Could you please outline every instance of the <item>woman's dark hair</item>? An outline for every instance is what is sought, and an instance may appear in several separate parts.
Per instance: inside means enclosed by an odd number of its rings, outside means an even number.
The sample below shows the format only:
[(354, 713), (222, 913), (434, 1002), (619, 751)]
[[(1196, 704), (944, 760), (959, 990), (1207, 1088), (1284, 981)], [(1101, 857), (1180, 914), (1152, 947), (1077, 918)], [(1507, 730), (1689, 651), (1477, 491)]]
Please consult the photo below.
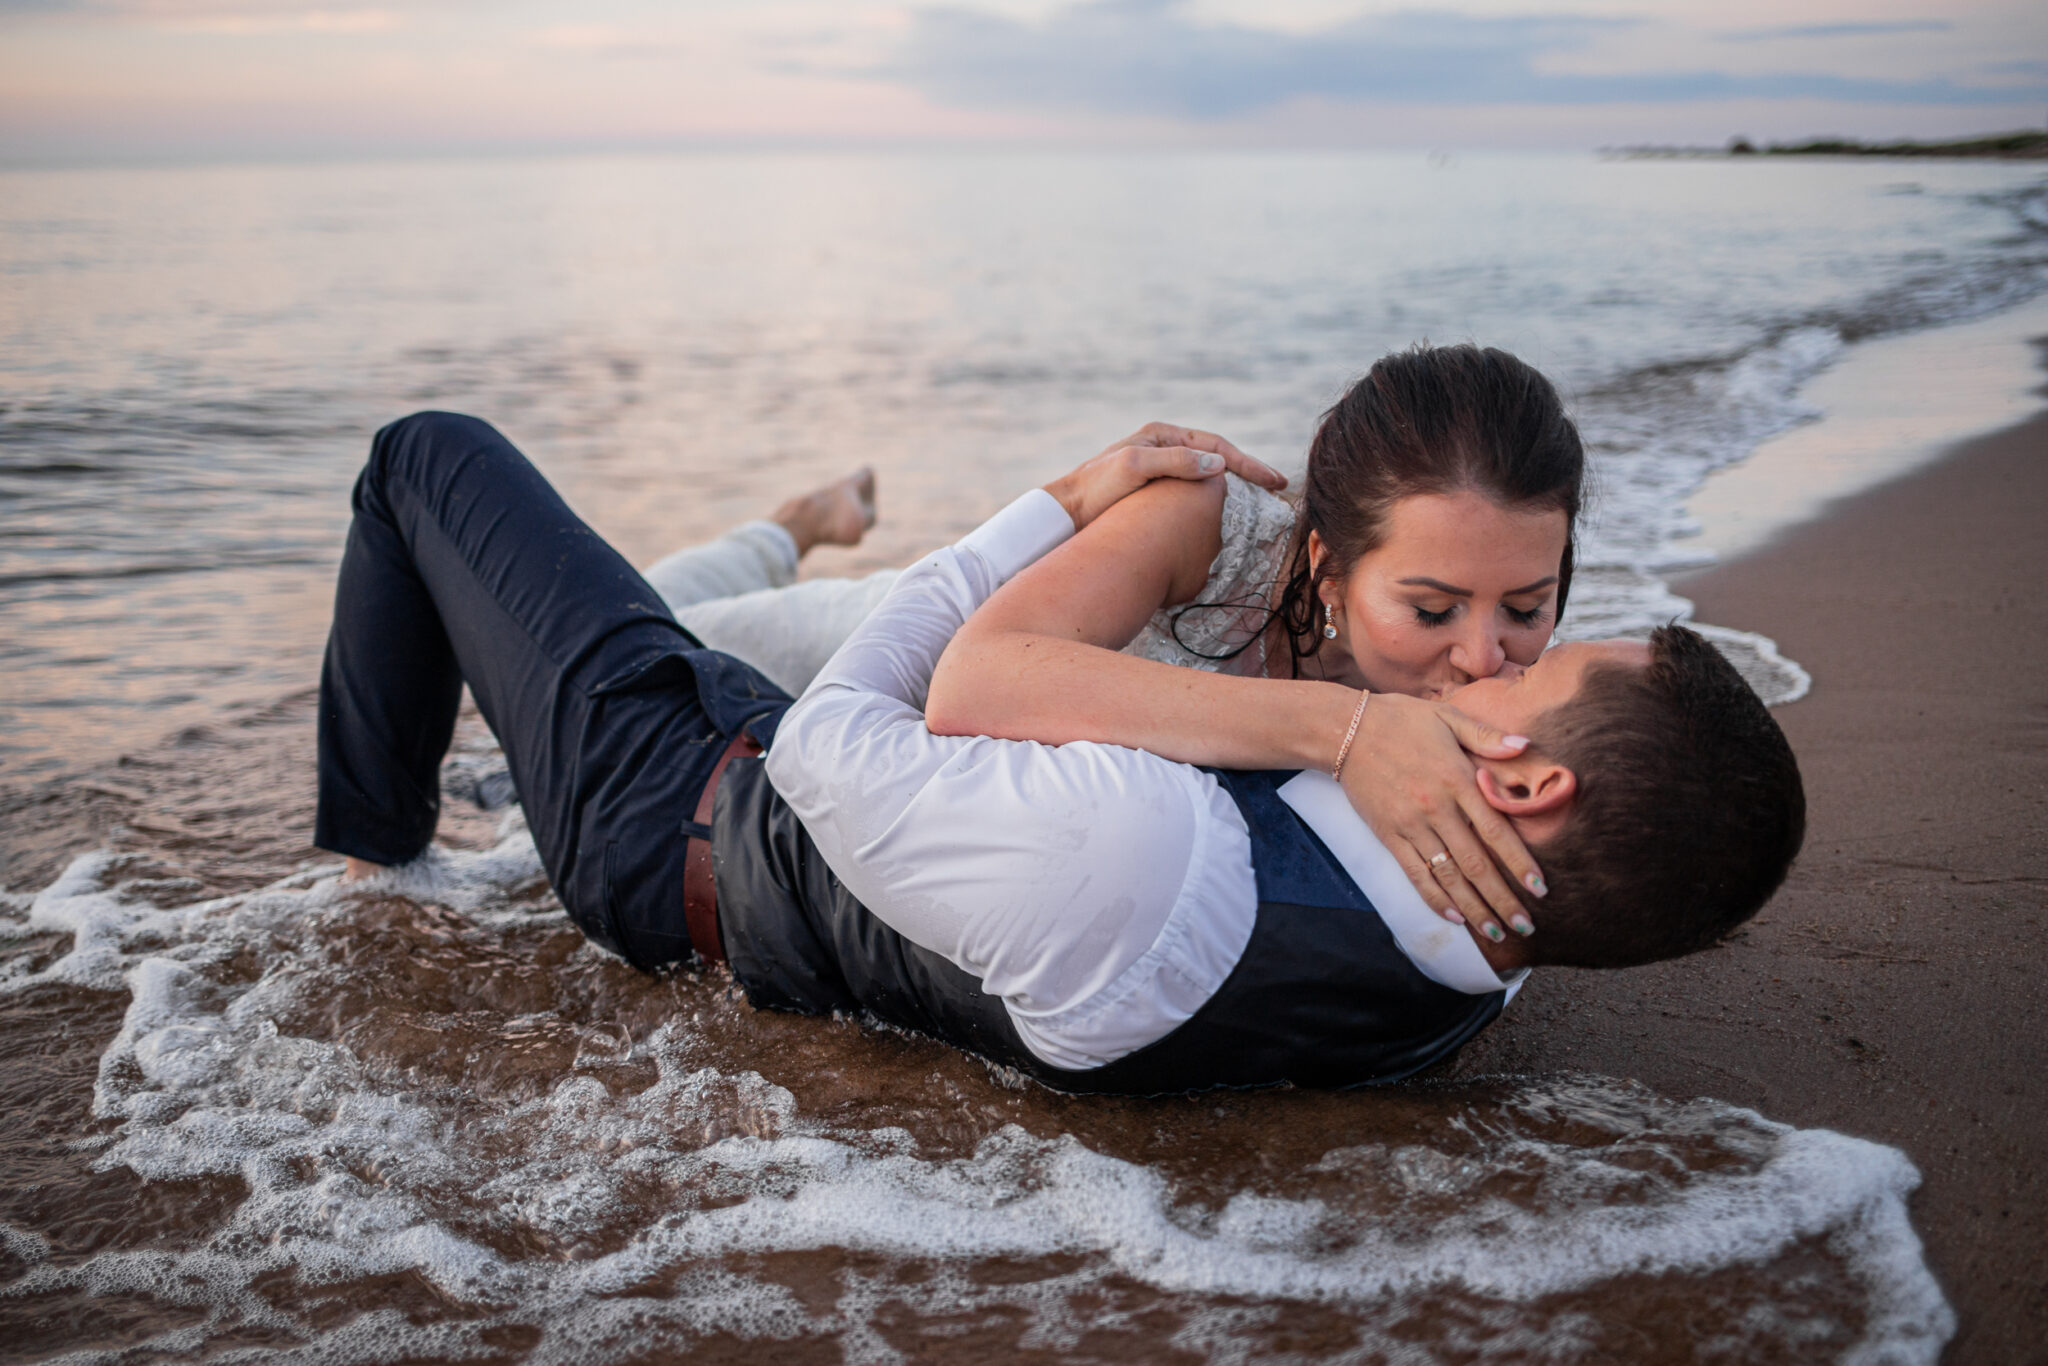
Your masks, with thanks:
[[(1557, 508), (1567, 516), (1568, 536), (1559, 572), (1556, 608), (1561, 619), (1574, 568), (1576, 523), (1581, 507), (1585, 463), (1581, 440), (1555, 389), (1541, 373), (1505, 351), (1468, 345), (1420, 346), (1382, 358), (1323, 416), (1309, 453), (1303, 492), (1278, 607), (1296, 662), (1320, 649), (1318, 589), (1323, 580), (1342, 577), (1384, 537), (1386, 513), (1398, 499), (1415, 494), (1476, 490), (1508, 509)], [(1329, 549), (1321, 565), (1311, 572), (1308, 539), (1313, 530)]]

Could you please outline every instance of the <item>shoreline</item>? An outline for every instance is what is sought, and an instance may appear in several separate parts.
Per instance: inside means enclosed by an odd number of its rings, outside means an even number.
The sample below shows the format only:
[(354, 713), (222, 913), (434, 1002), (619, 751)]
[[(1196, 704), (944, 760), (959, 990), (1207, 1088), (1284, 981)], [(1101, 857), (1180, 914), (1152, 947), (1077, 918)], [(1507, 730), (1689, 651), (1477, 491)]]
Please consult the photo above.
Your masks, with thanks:
[[(2048, 1313), (2048, 1289), (2039, 1273), (2048, 1224), (2048, 1074), (2030, 1056), (2048, 1021), (2048, 993), (2035, 983), (2028, 950), (2048, 923), (2048, 795), (2041, 786), (2048, 722), (2041, 677), (2048, 660), (2048, 611), (2034, 586), (2048, 576), (2048, 413), (2033, 386), (2033, 413), (2014, 425), (1947, 441), (1939, 458), (1847, 496), (1815, 500), (1816, 518), (1760, 535), (1738, 556), (1672, 580), (1703, 619), (1765, 634), (1814, 675), (1811, 694), (1777, 712), (1800, 760), (1810, 805), (1807, 845), (1779, 896), (1718, 951), (1611, 976), (1563, 969), (1537, 975), (1500, 1027), (1470, 1049), (1458, 1072), (1583, 1070), (1636, 1079), (1667, 1095), (1709, 1094), (1792, 1125), (1840, 1130), (1902, 1148), (1923, 1173), (1912, 1211), (1930, 1263), (1960, 1318), (1949, 1362), (2021, 1360), (2037, 1348)], [(2032, 344), (2048, 363), (2048, 337)]]
[(1805, 527), (1826, 520), (1843, 501), (1937, 464), (1964, 442), (2025, 421), (2043, 408), (2040, 368), (2029, 339), (2048, 334), (2048, 293), (1986, 316), (1857, 342), (1796, 392), (1814, 416), (1762, 442), (1746, 458), (1713, 471), (1685, 500), (1686, 515), (1700, 526), (1697, 534), (1678, 543), (1681, 549), (1709, 552), (1713, 559), (1672, 573), (1672, 580), (1733, 562)]
[(1641, 144), (1602, 149), (1618, 156), (1639, 159), (1735, 159), (1787, 157), (1844, 159), (1855, 158), (1880, 158), (1898, 160), (1969, 160), (2030, 161), (2048, 159), (2048, 133), (2036, 127), (1931, 141), (1903, 139), (1886, 142), (1866, 142), (1855, 138), (1817, 137), (1794, 143), (1770, 143), (1760, 147), (1739, 134), (1720, 147)]

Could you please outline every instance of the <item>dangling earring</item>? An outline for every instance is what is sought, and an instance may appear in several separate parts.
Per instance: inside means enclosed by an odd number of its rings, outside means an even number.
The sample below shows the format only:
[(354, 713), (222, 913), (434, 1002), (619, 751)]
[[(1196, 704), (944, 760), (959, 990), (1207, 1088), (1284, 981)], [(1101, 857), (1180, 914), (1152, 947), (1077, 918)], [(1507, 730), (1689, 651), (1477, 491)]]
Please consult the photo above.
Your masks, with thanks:
[(1324, 605), (1324, 620), (1322, 628), (1322, 634), (1324, 638), (1334, 640), (1338, 633), (1333, 620), (1333, 607), (1326, 601)]

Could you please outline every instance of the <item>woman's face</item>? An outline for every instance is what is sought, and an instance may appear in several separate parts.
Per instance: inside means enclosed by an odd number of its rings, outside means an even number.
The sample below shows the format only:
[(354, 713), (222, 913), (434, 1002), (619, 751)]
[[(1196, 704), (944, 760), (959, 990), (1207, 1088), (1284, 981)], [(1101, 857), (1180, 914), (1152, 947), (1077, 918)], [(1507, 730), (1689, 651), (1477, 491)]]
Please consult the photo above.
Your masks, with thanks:
[[(1432, 698), (1444, 689), (1494, 675), (1506, 661), (1527, 667), (1540, 656), (1554, 630), (1559, 573), (1570, 527), (1562, 509), (1506, 509), (1478, 492), (1410, 494), (1391, 505), (1381, 545), (1359, 558), (1345, 578), (1320, 585), (1339, 635), (1323, 642), (1323, 655), (1336, 672), (1347, 654), (1366, 688)], [(1319, 536), (1311, 535), (1310, 554), (1316, 564), (1328, 553)]]

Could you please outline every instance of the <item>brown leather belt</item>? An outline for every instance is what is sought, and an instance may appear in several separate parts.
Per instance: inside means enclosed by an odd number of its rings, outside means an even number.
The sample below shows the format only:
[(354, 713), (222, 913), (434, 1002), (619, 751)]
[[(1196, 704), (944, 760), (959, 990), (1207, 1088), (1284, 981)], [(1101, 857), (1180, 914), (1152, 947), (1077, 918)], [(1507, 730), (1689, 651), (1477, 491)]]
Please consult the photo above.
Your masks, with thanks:
[[(725, 962), (720, 936), (710, 840), (691, 836), (688, 843), (684, 873), (684, 906), (686, 927), (693, 947), (701, 958), (713, 963)], [(694, 816), (698, 826), (711, 826), (717, 789), (728, 763), (735, 757), (749, 757), (763, 753), (762, 747), (745, 730), (734, 735), (716, 763), (704, 787)]]

